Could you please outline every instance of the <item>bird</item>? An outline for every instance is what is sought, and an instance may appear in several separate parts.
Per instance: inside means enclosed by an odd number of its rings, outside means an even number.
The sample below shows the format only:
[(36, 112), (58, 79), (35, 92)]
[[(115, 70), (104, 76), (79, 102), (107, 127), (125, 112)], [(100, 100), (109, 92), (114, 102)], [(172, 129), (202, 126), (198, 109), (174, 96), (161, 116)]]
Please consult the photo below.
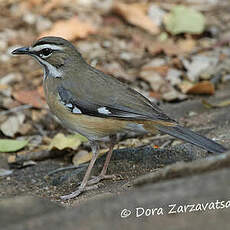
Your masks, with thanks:
[[(71, 42), (60, 37), (49, 36), (43, 37), (34, 42), (31, 46), (18, 48), (11, 53), (14, 55), (28, 55), (32, 57), (42, 66), (44, 71), (43, 82), (43, 86), (47, 103), (51, 111), (61, 122), (64, 127), (85, 136), (89, 141), (93, 154), (85, 174), (81, 183), (77, 190), (69, 194), (61, 196), (61, 199), (65, 200), (77, 197), (89, 187), (103, 179), (112, 178), (114, 175), (106, 175), (108, 166), (116, 140), (116, 134), (124, 132), (149, 133), (155, 134), (159, 132), (164, 133), (183, 140), (213, 153), (222, 153), (227, 150), (225, 147), (207, 138), (184, 127), (164, 113), (162, 109), (138, 92), (116, 78), (106, 74), (90, 65), (85, 61), (80, 53)], [(90, 174), (99, 153), (99, 143), (107, 138), (110, 138), (110, 147), (106, 157), (104, 165), (101, 172), (97, 177), (90, 179)]]

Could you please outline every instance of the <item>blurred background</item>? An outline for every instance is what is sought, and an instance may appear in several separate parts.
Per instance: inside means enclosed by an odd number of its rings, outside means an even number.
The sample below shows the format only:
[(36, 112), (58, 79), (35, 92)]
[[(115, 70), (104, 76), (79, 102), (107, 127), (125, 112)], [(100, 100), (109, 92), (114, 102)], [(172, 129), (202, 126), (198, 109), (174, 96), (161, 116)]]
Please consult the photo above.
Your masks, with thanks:
[[(169, 110), (171, 115), (180, 122), (191, 127), (199, 128), (211, 119), (208, 114), (211, 108), (222, 111), (222, 119), (227, 122), (226, 110), (220, 110), (230, 105), (229, 91), (230, 87), (230, 2), (226, 0), (146, 0), (140, 1), (134, 0), (0, 0), (0, 157), (0, 179), (4, 177), (5, 188), (0, 189), (0, 194), (6, 197), (27, 191), (34, 192), (40, 196), (47, 192), (47, 187), (42, 186), (43, 177), (38, 177), (43, 173), (70, 163), (77, 166), (88, 161), (91, 157), (90, 149), (84, 137), (68, 133), (50, 113), (46, 104), (42, 87), (43, 75), (43, 70), (35, 61), (28, 57), (20, 56), (13, 57), (10, 52), (16, 48), (30, 45), (39, 38), (45, 36), (60, 36), (71, 41), (82, 54), (88, 63), (106, 73), (114, 76), (137, 90), (154, 102)], [(11, 178), (14, 172), (12, 168), (24, 168), (40, 164), (36, 161), (65, 156), (54, 164), (50, 161), (42, 165), (40, 169), (36, 168), (38, 174), (16, 186), (17, 177)], [(153, 143), (154, 136), (128, 136), (132, 139), (122, 136), (119, 148), (134, 147), (150, 143), (154, 148), (165, 147), (165, 138), (158, 139)], [(195, 101), (200, 103), (197, 112), (183, 106), (180, 113), (177, 105), (188, 103)], [(45, 195), (55, 200), (59, 199), (54, 183), (51, 192)], [(218, 141), (222, 139), (227, 143), (230, 133), (223, 136), (219, 135)], [(107, 151), (107, 147), (102, 145), (101, 155)], [(29, 171), (21, 171), (20, 176), (28, 175)], [(133, 167), (133, 173), (144, 174)], [(213, 128), (218, 122), (206, 125)], [(216, 136), (215, 129), (211, 136)], [(216, 102), (210, 103), (211, 98)], [(174, 140), (175, 144), (182, 143)], [(215, 101), (217, 94), (219, 99)]]

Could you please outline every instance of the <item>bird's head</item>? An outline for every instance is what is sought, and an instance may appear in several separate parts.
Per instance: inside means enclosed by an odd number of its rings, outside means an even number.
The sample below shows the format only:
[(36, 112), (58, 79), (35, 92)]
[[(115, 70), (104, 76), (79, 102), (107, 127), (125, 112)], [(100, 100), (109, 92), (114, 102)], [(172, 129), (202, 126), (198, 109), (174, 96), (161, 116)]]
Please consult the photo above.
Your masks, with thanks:
[(36, 59), (44, 68), (45, 72), (45, 76), (58, 77), (62, 77), (63, 70), (64, 70), (72, 65), (79, 63), (77, 62), (82, 62), (81, 54), (77, 50), (70, 42), (62, 38), (58, 37), (54, 37), (50, 36), (51, 37), (44, 37), (38, 40), (29, 47), (22, 47), (14, 50), (11, 54), (18, 55), (29, 55)]

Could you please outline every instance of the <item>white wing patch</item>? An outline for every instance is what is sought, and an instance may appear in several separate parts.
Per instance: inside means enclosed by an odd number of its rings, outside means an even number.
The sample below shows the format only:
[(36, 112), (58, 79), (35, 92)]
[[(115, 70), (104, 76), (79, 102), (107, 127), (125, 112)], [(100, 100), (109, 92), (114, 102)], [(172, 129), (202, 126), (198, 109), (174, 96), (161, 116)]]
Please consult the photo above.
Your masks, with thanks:
[(79, 109), (75, 106), (72, 111), (73, 113), (77, 114), (81, 114), (82, 113), (80, 109)]
[(99, 113), (107, 115), (111, 114), (111, 112), (105, 107), (101, 107), (97, 109)]
[(69, 103), (64, 105), (69, 108), (73, 108), (73, 104)]

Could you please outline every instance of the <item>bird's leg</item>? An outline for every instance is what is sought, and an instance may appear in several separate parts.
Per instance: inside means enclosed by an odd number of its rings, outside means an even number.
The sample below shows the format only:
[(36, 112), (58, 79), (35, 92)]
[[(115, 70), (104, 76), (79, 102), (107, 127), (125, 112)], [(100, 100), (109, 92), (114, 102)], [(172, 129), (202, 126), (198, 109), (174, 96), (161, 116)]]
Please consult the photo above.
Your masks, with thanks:
[(110, 141), (111, 141), (108, 153), (107, 154), (105, 162), (101, 172), (99, 175), (100, 176), (95, 177), (92, 179), (88, 181), (87, 185), (90, 185), (95, 184), (104, 179), (113, 179), (117, 176), (113, 175), (106, 175), (106, 174), (108, 167), (112, 154), (113, 150), (116, 140), (116, 136), (115, 135), (111, 135), (113, 136), (110, 136)]
[(95, 162), (97, 158), (97, 156), (99, 152), (99, 146), (97, 142), (96, 141), (92, 141), (90, 142), (91, 146), (93, 155), (87, 170), (82, 181), (80, 186), (79, 186), (77, 190), (70, 194), (59, 197), (64, 200), (70, 199), (76, 197), (82, 193), (84, 191), (90, 189), (86, 189), (86, 186), (91, 172)]

